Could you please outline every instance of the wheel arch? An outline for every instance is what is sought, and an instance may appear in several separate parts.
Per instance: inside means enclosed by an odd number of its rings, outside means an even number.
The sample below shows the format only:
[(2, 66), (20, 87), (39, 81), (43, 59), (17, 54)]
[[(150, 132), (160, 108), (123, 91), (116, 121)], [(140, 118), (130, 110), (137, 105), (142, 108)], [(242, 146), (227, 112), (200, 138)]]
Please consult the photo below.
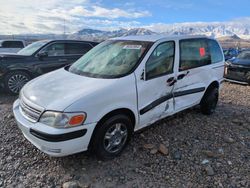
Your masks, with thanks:
[(133, 111), (127, 108), (121, 108), (113, 110), (105, 115), (100, 119), (95, 127), (93, 132), (91, 138), (88, 148), (90, 148), (93, 142), (93, 139), (95, 135), (97, 130), (105, 121), (114, 116), (119, 114), (123, 114), (128, 116), (131, 120), (132, 121), (133, 129), (133, 131), (136, 123), (136, 117)]
[(207, 91), (212, 88), (216, 88), (219, 89), (220, 85), (218, 81), (214, 80), (216, 81), (211, 82), (207, 88), (206, 91)]
[(214, 81), (210, 83), (208, 87), (207, 87), (205, 92), (201, 100), (202, 101), (206, 96), (211, 89), (215, 88), (219, 89), (220, 85), (220, 83), (216, 80), (214, 80)]
[(32, 78), (34, 78), (34, 76), (29, 70), (25, 69), (11, 69), (7, 71), (4, 75), (5, 78), (8, 74), (10, 74), (14, 72), (23, 72), (27, 74)]

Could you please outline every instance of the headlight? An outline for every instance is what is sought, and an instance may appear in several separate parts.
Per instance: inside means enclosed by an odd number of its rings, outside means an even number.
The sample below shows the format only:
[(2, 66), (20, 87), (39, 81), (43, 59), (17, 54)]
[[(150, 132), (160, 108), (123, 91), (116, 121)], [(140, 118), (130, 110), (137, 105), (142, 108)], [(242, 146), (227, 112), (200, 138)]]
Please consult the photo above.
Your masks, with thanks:
[(65, 113), (59, 112), (47, 111), (43, 113), (39, 121), (40, 122), (49, 126), (55, 127), (58, 128), (68, 128), (78, 126), (83, 124), (86, 119), (86, 113)]

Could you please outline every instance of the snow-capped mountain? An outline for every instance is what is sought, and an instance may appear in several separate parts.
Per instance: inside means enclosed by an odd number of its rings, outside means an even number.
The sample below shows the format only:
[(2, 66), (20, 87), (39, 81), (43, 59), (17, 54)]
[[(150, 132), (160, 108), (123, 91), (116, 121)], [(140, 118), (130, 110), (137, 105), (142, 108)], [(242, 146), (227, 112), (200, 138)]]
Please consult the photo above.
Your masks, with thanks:
[(104, 31), (92, 29), (83, 29), (79, 31), (75, 34), (80, 35), (102, 35), (106, 32)]
[[(236, 22), (238, 21), (230, 22), (225, 22), (219, 23), (221, 22), (207, 23), (200, 22), (194, 23), (188, 23), (166, 24), (156, 24), (145, 26), (141, 28), (124, 29), (124, 28), (119, 29), (111, 31), (109, 29), (108, 31), (89, 28), (85, 28), (77, 32), (69, 34), (64, 35), (52, 34), (31, 34), (15, 35), (15, 39), (22, 39), (34, 41), (44, 39), (78, 39), (85, 40), (102, 41), (109, 38), (133, 35), (151, 35), (155, 34), (174, 35), (204, 35), (211, 36), (217, 38), (221, 38), (227, 40), (230, 38), (230, 40), (250, 39), (250, 19), (243, 22)], [(0, 36), (2, 39), (6, 38), (10, 38), (10, 36)]]
[(89, 29), (83, 29), (79, 31), (78, 32), (68, 36), (68, 37), (76, 39), (100, 39), (102, 40), (113, 37), (117, 37), (133, 35), (149, 35), (156, 34), (156, 33), (148, 29), (142, 28), (125, 29), (121, 29), (112, 31), (106, 31), (91, 29), (87, 28)]
[(246, 24), (230, 23), (232, 22), (226, 23), (205, 23), (200, 22), (196, 23), (190, 23), (168, 24), (155, 24), (151, 26), (145, 26), (145, 28), (122, 29), (111, 31), (104, 31), (92, 29), (84, 29), (73, 34), (74, 38), (88, 38), (86, 37), (95, 38), (100, 38), (104, 39), (112, 37), (116, 37), (132, 35), (150, 35), (159, 33), (169, 35), (204, 35), (211, 36), (217, 38), (228, 36), (236, 36), (245, 39), (250, 39), (250, 24)]
[(128, 30), (121, 36), (137, 35), (152, 35), (157, 33), (155, 32), (154, 32), (148, 29), (142, 28), (136, 28)]
[(227, 36), (233, 36), (235, 35), (240, 37), (241, 38), (249, 39), (250, 32), (249, 31), (250, 29), (250, 25), (227, 23), (222, 24), (220, 23), (213, 23), (209, 24), (205, 23), (192, 23), (190, 24), (175, 24), (171, 26), (165, 27), (165, 29), (164, 33), (165, 33), (169, 34), (178, 32), (184, 34), (201, 34), (215, 37), (217, 38)]
[(220, 22), (205, 23), (201, 22), (191, 23), (187, 23), (167, 24), (156, 24), (149, 26), (145, 27), (153, 31), (158, 31), (162, 33), (173, 35), (178, 34), (188, 34), (203, 35), (212, 36), (217, 38), (227, 36), (231, 36), (236, 35), (242, 38), (246, 39), (250, 39), (250, 22), (239, 22), (236, 21), (232, 22), (224, 22), (220, 23)]

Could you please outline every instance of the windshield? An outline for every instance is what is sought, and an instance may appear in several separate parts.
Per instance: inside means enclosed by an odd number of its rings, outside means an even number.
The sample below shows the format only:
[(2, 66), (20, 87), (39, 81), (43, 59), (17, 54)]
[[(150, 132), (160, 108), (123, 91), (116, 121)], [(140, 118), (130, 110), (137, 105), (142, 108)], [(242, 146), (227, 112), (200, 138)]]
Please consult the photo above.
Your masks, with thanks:
[(46, 44), (47, 44), (48, 41), (37, 41), (39, 42), (35, 42), (27, 46), (18, 52), (17, 54), (22, 55), (30, 56), (31, 55), (35, 53), (33, 52), (35, 52), (39, 49)]
[(115, 41), (109, 40), (111, 41), (106, 41), (100, 44), (91, 50), (81, 58), (72, 65), (69, 69), (70, 72), (91, 77), (108, 78), (112, 78), (119, 77), (128, 73), (133, 69), (144, 55), (149, 47), (150, 42), (136, 41)]
[(250, 60), (250, 51), (244, 51), (240, 53), (237, 58), (239, 59), (243, 59)]

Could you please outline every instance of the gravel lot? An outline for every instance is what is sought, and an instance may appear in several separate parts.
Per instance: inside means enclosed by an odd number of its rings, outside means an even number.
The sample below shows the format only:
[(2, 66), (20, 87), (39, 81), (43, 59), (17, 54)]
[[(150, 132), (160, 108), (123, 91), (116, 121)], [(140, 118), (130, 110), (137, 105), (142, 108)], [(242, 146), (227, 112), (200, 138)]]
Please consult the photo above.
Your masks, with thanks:
[[(149, 128), (140, 133), (136, 133), (131, 142), (121, 156), (111, 161), (102, 162), (97, 160), (95, 157), (87, 152), (63, 158), (52, 158), (39, 151), (25, 139), (16, 125), (11, 110), (15, 97), (7, 96), (4, 94), (0, 94), (0, 187), (77, 187), (77, 185), (83, 187), (232, 187), (250, 187), (250, 87), (226, 83), (221, 93), (220, 100), (216, 113), (211, 116), (205, 116), (200, 113), (198, 108), (189, 109), (172, 117), (159, 121)], [(161, 144), (161, 153), (157, 150)]]

